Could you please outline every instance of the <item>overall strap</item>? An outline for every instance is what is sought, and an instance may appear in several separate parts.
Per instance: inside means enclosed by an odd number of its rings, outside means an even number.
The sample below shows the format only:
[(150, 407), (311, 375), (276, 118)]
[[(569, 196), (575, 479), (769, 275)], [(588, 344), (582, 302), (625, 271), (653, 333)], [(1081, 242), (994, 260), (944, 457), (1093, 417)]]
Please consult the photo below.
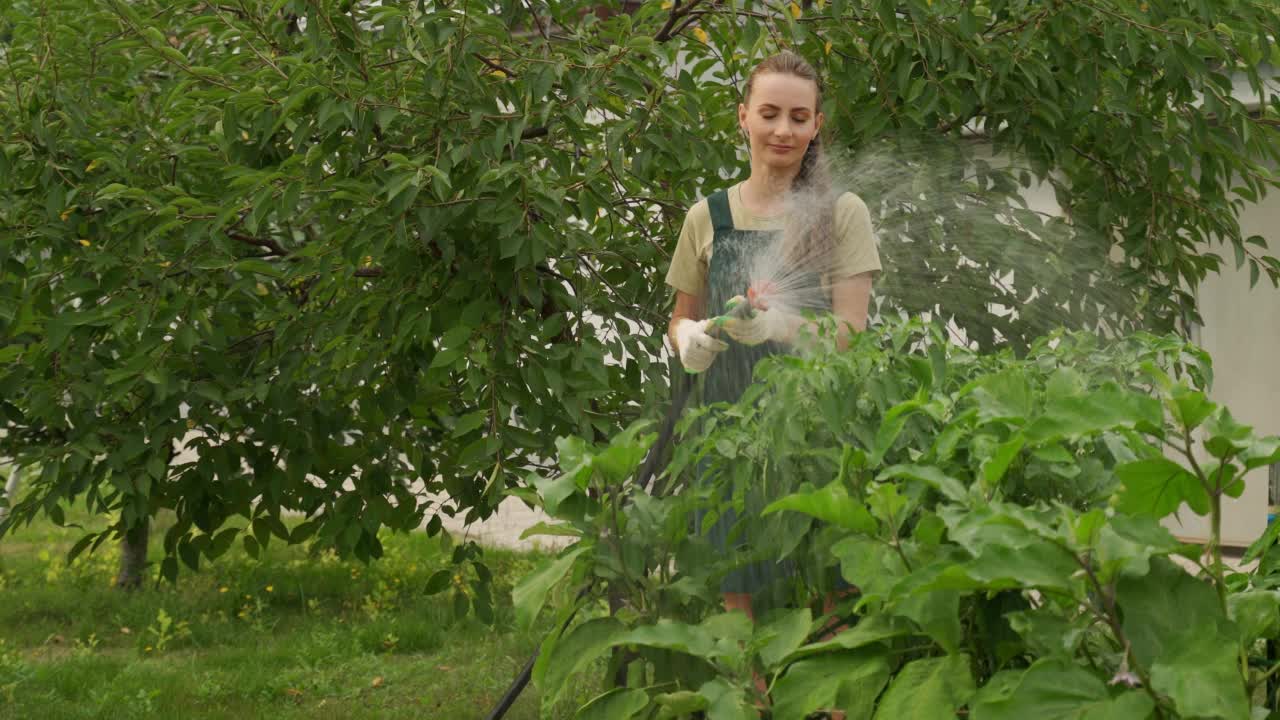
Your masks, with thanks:
[(714, 231), (732, 231), (734, 227), (727, 191), (721, 190), (708, 196), (708, 204), (712, 223)]

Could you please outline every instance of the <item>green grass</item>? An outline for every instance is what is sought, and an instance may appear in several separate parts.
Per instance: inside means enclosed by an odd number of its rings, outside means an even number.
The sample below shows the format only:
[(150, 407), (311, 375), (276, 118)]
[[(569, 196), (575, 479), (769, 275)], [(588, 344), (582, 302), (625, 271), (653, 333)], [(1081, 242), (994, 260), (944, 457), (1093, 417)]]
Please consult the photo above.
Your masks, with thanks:
[[(430, 575), (450, 564), (443, 543), (424, 534), (384, 535), (385, 557), (369, 566), (272, 542), (259, 560), (250, 559), (239, 546), (195, 574), (184, 569), (176, 585), (152, 583), (130, 594), (111, 587), (119, 552), (109, 543), (67, 566), (63, 558), (81, 531), (40, 523), (18, 529), (0, 541), (0, 718), (151, 718), (480, 718), (494, 705), (538, 643), (547, 626), (525, 632), (514, 628), (509, 598), (511, 585), (533, 566), (536, 556), (488, 549), (484, 558), (494, 575), (495, 620), (492, 625), (454, 616), (452, 590), (430, 597), (422, 592)], [(516, 720), (537, 719), (539, 698), (531, 686), (506, 717)], [(572, 708), (586, 701), (599, 684), (588, 681), (551, 716), (572, 717)], [(103, 523), (71, 511), (67, 520), (97, 530)], [(153, 536), (152, 560), (157, 562), (164, 519)]]

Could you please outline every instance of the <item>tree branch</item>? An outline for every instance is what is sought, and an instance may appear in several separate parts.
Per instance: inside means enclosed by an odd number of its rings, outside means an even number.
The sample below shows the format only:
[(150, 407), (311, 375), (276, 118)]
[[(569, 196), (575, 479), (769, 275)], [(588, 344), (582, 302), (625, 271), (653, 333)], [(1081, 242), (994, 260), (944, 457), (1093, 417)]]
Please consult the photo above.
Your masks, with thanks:
[(285, 257), (289, 255), (289, 251), (270, 238), (257, 238), (238, 232), (232, 231), (228, 231), (227, 236), (242, 243), (268, 249), (270, 253), (259, 257), (268, 257), (272, 256)]
[(518, 76), (515, 72), (504, 66), (483, 56), (478, 53), (472, 53), (474, 57), (475, 57), (492, 70), (504, 73), (506, 77), (514, 78)]
[(686, 3), (682, 3), (681, 0), (674, 0), (670, 13), (664, 25), (653, 38), (658, 42), (666, 42), (677, 34), (676, 26), (679, 21), (684, 18), (696, 7), (700, 4), (703, 0), (690, 0)]

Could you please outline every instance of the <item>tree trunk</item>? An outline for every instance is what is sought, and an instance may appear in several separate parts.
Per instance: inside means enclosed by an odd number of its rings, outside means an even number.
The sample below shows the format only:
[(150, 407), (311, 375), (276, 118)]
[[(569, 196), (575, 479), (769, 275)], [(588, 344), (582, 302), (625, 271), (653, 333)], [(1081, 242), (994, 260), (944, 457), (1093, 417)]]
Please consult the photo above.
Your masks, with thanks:
[(128, 590), (136, 589), (141, 585), (146, 564), (150, 518), (142, 518), (136, 526), (128, 530), (121, 542), (121, 556), (118, 575), (115, 583), (117, 588)]

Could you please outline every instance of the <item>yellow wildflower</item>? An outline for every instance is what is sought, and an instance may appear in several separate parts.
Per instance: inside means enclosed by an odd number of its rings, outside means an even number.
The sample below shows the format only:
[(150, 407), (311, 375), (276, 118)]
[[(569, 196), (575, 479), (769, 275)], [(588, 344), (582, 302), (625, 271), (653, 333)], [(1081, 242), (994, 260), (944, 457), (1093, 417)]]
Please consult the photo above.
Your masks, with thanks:
[(81, 239), (77, 242), (80, 244), (85, 247), (89, 247), (91, 246), (91, 242), (89, 240), (85, 239)]
[(224, 586), (223, 586), (219, 588), (219, 593), (225, 593), (229, 591), (228, 587)]
[(802, 8), (794, 1), (790, 3), (789, 9), (794, 19), (798, 19), (802, 16)]
[(273, 585), (267, 585), (265, 589), (268, 593), (274, 592), (273, 591)]
[(707, 32), (701, 27), (693, 28), (693, 33), (697, 39), (701, 42), (705, 44), (709, 44), (709, 36)]

